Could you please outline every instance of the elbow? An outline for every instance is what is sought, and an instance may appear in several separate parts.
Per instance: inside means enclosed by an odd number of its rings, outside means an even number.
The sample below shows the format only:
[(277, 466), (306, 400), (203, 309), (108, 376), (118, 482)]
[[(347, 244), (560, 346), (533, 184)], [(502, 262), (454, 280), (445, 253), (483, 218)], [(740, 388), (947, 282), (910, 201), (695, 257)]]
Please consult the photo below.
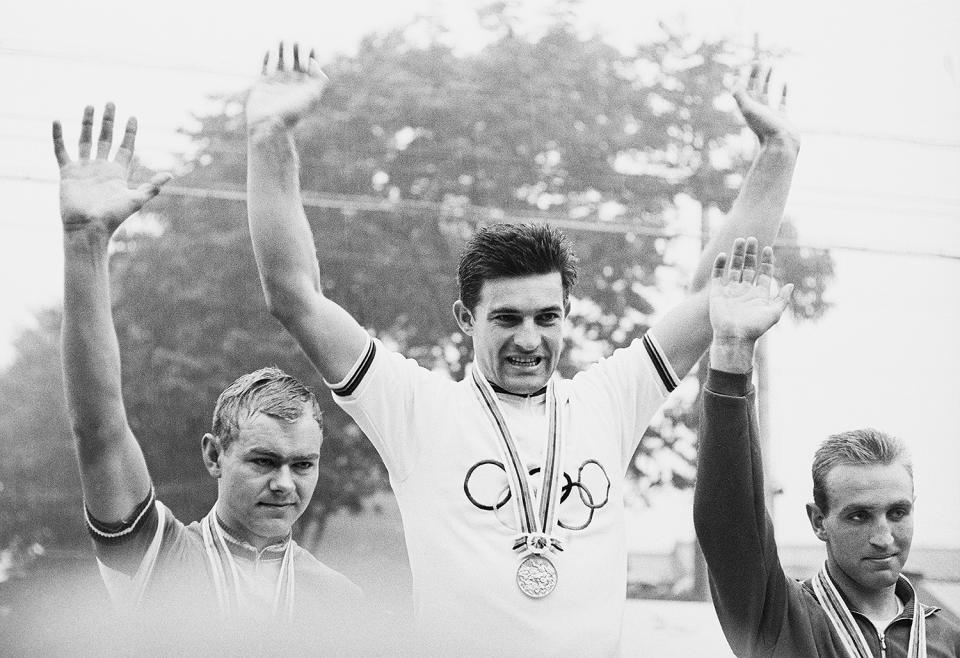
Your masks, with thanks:
[(304, 313), (304, 309), (309, 305), (310, 299), (320, 294), (317, 290), (307, 289), (302, 286), (280, 285), (264, 285), (264, 294), (267, 307), (270, 314), (284, 326), (289, 327), (299, 317)]

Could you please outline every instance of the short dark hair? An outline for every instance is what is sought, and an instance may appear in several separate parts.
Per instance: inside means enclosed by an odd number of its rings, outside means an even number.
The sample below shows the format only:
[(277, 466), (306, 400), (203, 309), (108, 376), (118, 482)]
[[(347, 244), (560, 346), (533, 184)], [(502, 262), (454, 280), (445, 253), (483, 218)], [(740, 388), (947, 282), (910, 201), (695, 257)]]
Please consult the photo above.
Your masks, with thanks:
[(825, 516), (828, 512), (828, 499), (825, 483), (829, 471), (840, 464), (861, 465), (877, 464), (888, 465), (898, 460), (902, 461), (912, 477), (912, 466), (908, 452), (900, 440), (883, 432), (870, 428), (865, 428), (835, 434), (825, 439), (815, 453), (812, 469), (814, 503)]
[(529, 223), (496, 224), (480, 228), (468, 241), (460, 255), (458, 271), (458, 282), (460, 299), (471, 312), (479, 302), (483, 281), (501, 278), (546, 274), (557, 272), (561, 275), (564, 305), (567, 304), (569, 291), (577, 280), (577, 258), (573, 251), (571, 242), (562, 232), (545, 224)]
[(218, 397), (213, 414), (212, 433), (220, 439), (221, 447), (224, 451), (238, 435), (241, 418), (249, 418), (258, 413), (291, 422), (297, 421), (304, 414), (304, 406), (309, 402), (314, 418), (322, 430), (322, 413), (317, 399), (313, 392), (296, 378), (275, 367), (267, 367), (241, 376), (228, 386)]

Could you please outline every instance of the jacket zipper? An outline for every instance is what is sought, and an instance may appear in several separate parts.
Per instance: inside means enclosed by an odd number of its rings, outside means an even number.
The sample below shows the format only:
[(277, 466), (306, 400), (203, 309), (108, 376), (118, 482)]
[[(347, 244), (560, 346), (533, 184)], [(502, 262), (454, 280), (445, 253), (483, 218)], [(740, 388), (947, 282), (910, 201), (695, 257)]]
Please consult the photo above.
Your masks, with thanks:
[(878, 635), (881, 651), (881, 658), (886, 658), (886, 651), (885, 634), (881, 632)]

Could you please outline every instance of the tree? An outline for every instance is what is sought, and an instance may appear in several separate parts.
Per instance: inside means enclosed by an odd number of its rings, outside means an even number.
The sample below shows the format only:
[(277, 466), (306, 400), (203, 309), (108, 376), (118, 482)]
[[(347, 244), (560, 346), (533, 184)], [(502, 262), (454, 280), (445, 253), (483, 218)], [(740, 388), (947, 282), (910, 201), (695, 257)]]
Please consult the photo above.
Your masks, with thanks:
[[(425, 42), (413, 42), (404, 29), (365, 38), (354, 55), (338, 57), (324, 68), (332, 81), (323, 99), (323, 110), (298, 129), (302, 176), (325, 292), (352, 312), (365, 327), (424, 365), (461, 377), (470, 355), (447, 305), (456, 298), (455, 273), (458, 248), (478, 223), (502, 215), (548, 217), (564, 222), (583, 262), (562, 369), (566, 374), (646, 332), (669, 286), (663, 274), (672, 268), (670, 245), (679, 200), (692, 198), (704, 209), (728, 210), (746, 162), (739, 149), (741, 125), (722, 99), (743, 57), (730, 43), (700, 41), (665, 28), (662, 38), (625, 55), (596, 37), (579, 36), (571, 12), (560, 12), (545, 33), (527, 36), (503, 6), (486, 12), (492, 40), (478, 53), (457, 54), (434, 23)], [(197, 147), (175, 185), (197, 191), (159, 196), (140, 229), (120, 235), (112, 263), (116, 322), (122, 346), (127, 409), (161, 494), (178, 515), (197, 516), (215, 497), (196, 452), (196, 442), (208, 426), (216, 394), (237, 375), (267, 364), (276, 364), (322, 390), (323, 386), (297, 347), (265, 310), (249, 242), (242, 201), (202, 190), (242, 191), (245, 177), (243, 93), (222, 98), (220, 111), (198, 118), (198, 128), (189, 132)], [(323, 394), (326, 421), (325, 470), (307, 516), (306, 545), (317, 538), (328, 515), (340, 509), (357, 510), (371, 493), (387, 486), (381, 462), (354, 424)], [(633, 472), (647, 484), (690, 485), (689, 407), (670, 408), (642, 444)], [(0, 425), (0, 449), (29, 437), (68, 437), (60, 412), (48, 420), (54, 432), (26, 424)], [(53, 350), (47, 349), (34, 404), (54, 410), (61, 397)], [(26, 350), (0, 384), (10, 386), (15, 373), (37, 365)], [(56, 344), (54, 328), (47, 326), (21, 339)], [(31, 477), (47, 485), (64, 473), (45, 474), (24, 456)], [(676, 468), (651, 470), (671, 455), (681, 456)], [(813, 272), (809, 290), (823, 290)], [(0, 482), (13, 466), (0, 465)], [(76, 467), (57, 463), (73, 476)]]

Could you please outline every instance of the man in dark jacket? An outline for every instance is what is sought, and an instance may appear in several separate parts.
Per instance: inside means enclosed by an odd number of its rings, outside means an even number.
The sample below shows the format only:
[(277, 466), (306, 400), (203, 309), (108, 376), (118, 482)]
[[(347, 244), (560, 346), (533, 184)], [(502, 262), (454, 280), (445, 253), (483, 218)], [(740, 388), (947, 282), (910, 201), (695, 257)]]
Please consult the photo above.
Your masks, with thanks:
[(765, 248), (758, 261), (756, 240), (736, 241), (729, 264), (722, 253), (715, 263), (711, 285), (710, 312), (714, 335), (710, 350), (711, 368), (704, 389), (698, 473), (694, 512), (697, 535), (707, 561), (714, 604), (728, 642), (737, 656), (910, 656), (960, 656), (960, 629), (934, 607), (919, 603), (914, 587), (900, 574), (909, 553), (913, 530), (913, 478), (909, 458), (899, 441), (876, 430), (858, 430), (832, 436), (819, 448), (814, 463), (814, 502), (806, 506), (815, 535), (827, 545), (827, 560), (820, 574), (801, 583), (786, 576), (779, 562), (772, 525), (765, 508), (761, 455), (750, 375), (755, 342), (780, 319), (793, 285), (780, 289), (773, 281), (773, 250)]

